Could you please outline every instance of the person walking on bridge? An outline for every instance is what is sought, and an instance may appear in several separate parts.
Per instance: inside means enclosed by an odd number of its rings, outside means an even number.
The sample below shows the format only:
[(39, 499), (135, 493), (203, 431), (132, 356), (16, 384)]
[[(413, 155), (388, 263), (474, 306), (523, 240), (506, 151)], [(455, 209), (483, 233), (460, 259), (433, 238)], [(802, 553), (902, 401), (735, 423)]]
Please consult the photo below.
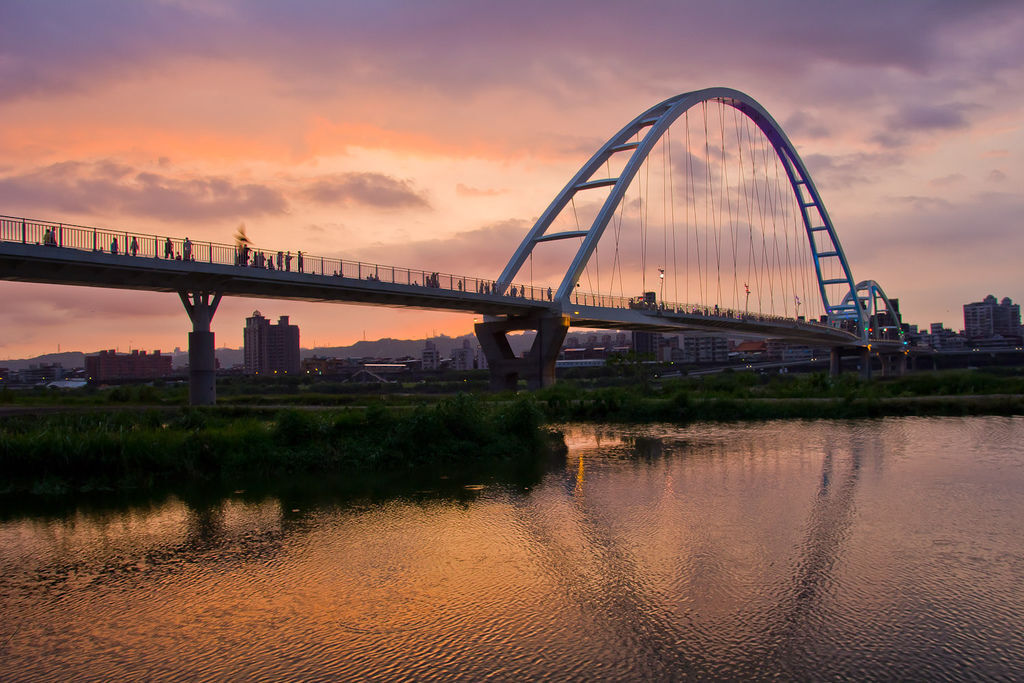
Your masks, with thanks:
[(186, 237), (183, 244), (183, 260), (188, 261), (192, 260), (192, 244), (189, 238)]
[(136, 256), (139, 248), (137, 240), (135, 236), (133, 236), (130, 243), (130, 250), (132, 257)]
[(164, 245), (164, 257), (171, 260), (174, 256), (174, 251), (173, 244), (170, 238), (166, 237)]

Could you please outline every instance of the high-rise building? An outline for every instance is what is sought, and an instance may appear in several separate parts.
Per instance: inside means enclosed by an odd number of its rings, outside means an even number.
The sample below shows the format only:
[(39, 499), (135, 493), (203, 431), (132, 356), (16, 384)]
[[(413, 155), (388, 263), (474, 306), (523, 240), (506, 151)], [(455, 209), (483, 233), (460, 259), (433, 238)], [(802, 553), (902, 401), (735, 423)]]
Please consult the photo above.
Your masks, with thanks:
[(421, 366), (423, 370), (437, 370), (440, 366), (440, 354), (434, 343), (429, 340), (425, 342), (425, 346), (422, 355), (422, 364)]
[(468, 339), (465, 339), (462, 347), (453, 349), (452, 354), (452, 365), (454, 370), (461, 371), (474, 370), (474, 351)]
[(647, 355), (655, 355), (661, 342), (662, 334), (654, 332), (635, 331), (632, 333), (633, 339), (633, 349), (636, 354)]
[(1021, 320), (1019, 304), (1015, 304), (1006, 296), (999, 303), (993, 295), (989, 295), (982, 301), (963, 305), (965, 335), (970, 339), (980, 339), (998, 336), (1007, 337), (1018, 337), (1021, 333)]
[(247, 318), (243, 333), (245, 373), (255, 375), (294, 374), (300, 372), (299, 335), (299, 327), (289, 323), (289, 316), (280, 316), (278, 324), (272, 324), (256, 310), (251, 317)]
[(681, 361), (691, 363), (725, 363), (728, 359), (729, 346), (727, 337), (719, 336), (702, 336), (696, 337), (688, 336), (682, 338), (682, 344), (681, 348), (682, 354)]

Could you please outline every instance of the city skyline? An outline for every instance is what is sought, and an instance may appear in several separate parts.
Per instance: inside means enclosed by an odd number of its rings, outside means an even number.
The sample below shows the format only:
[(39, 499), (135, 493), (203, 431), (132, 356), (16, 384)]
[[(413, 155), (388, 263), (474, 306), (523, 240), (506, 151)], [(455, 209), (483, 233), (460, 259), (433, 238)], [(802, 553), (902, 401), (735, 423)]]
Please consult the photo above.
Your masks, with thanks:
[[(1022, 81), (1024, 9), (1012, 2), (867, 4), (832, 8), (804, 2), (765, 3), (752, 8), (724, 2), (713, 7), (668, 3), (585, 11), (580, 3), (507, 7), (456, 2), (419, 6), (307, 3), (297, 6), (182, 1), (154, 3), (83, 2), (54, 7), (25, 3), (4, 8), (5, 24), (19, 27), (3, 44), (0, 212), (227, 243), (241, 222), (259, 245), (495, 278), (531, 224), (580, 164), (615, 130), (648, 105), (680, 92), (718, 84), (744, 90), (767, 106), (804, 155), (858, 277), (879, 279), (912, 324), (962, 326), (962, 305), (991, 293), (1020, 300), (1018, 264), (1024, 241), (1016, 228), (1024, 153), (1024, 94), (1010, 85)], [(3, 282), (1, 357), (29, 357), (73, 343), (102, 350), (129, 339), (136, 348), (186, 347), (187, 319), (175, 295)], [(307, 338), (328, 346), (349, 345), (374, 329), (383, 337), (418, 337), (433, 329), (453, 336), (472, 331), (472, 315), (289, 303)], [(241, 346), (240, 321), (255, 308), (274, 308), (258, 299), (227, 298), (212, 323), (218, 346)]]

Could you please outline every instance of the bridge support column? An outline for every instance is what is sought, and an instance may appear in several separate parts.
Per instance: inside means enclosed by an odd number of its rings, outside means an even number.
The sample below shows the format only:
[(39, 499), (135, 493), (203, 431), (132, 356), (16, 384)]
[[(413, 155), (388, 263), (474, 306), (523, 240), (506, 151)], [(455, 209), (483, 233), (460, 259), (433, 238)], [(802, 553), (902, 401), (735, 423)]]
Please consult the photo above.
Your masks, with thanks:
[(866, 348), (862, 348), (860, 351), (860, 371), (861, 379), (866, 380), (870, 380), (872, 376), (871, 357), (870, 349)]
[(210, 330), (211, 321), (221, 299), (221, 293), (199, 291), (195, 292), (178, 292), (181, 300), (193, 324), (193, 331), (189, 333), (189, 403), (193, 406), (215, 405), (216, 401), (216, 368), (214, 335)]
[[(491, 389), (496, 391), (515, 390), (520, 378), (526, 379), (529, 389), (538, 389), (553, 384), (555, 379), (555, 362), (569, 327), (568, 317), (548, 315), (544, 316), (514, 317), (475, 324), (475, 332), (487, 360), (491, 376)], [(522, 357), (515, 357), (506, 335), (509, 331), (535, 330), (537, 334), (529, 351)]]
[(829, 373), (831, 377), (838, 377), (841, 372), (841, 351), (839, 347), (832, 347), (830, 351), (830, 360)]
[(891, 353), (889, 354), (880, 354), (880, 358), (882, 366), (882, 377), (900, 377), (906, 374), (907, 366), (907, 356), (903, 353)]

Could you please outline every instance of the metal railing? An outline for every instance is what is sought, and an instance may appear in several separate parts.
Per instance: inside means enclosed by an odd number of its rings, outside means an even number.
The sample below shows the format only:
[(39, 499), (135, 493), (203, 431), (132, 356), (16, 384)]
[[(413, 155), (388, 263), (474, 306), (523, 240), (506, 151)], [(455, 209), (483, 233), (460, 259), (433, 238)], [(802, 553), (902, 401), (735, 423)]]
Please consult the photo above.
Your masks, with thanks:
[[(247, 244), (235, 245), (53, 222), (0, 215), (0, 241), (49, 246), (88, 252), (115, 254), (128, 258), (189, 261), (285, 273), (299, 273), (326, 278), (343, 278), (439, 289), (462, 293), (496, 295), (496, 281), (477, 277), (327, 257), (307, 253), (255, 248)], [(745, 321), (794, 324), (797, 319), (767, 314), (753, 313), (704, 305), (669, 302), (652, 303), (640, 297), (631, 298), (576, 290), (570, 299), (577, 305), (619, 309), (647, 310), (654, 313), (694, 315), (725, 321)], [(553, 288), (523, 283), (512, 283), (501, 296), (543, 302), (552, 302)], [(804, 323), (829, 328), (833, 326), (811, 320)]]
[[(131, 258), (187, 261), (277, 272), (299, 273), (328, 278), (345, 278), (480, 294), (496, 295), (496, 281), (478, 277), (335, 258), (307, 253), (257, 248), (248, 244), (234, 245), (133, 232), (6, 216), (0, 216), (0, 241), (49, 246), (88, 252), (114, 254)], [(522, 283), (511, 283), (502, 296), (510, 298), (551, 302), (552, 288)]]

